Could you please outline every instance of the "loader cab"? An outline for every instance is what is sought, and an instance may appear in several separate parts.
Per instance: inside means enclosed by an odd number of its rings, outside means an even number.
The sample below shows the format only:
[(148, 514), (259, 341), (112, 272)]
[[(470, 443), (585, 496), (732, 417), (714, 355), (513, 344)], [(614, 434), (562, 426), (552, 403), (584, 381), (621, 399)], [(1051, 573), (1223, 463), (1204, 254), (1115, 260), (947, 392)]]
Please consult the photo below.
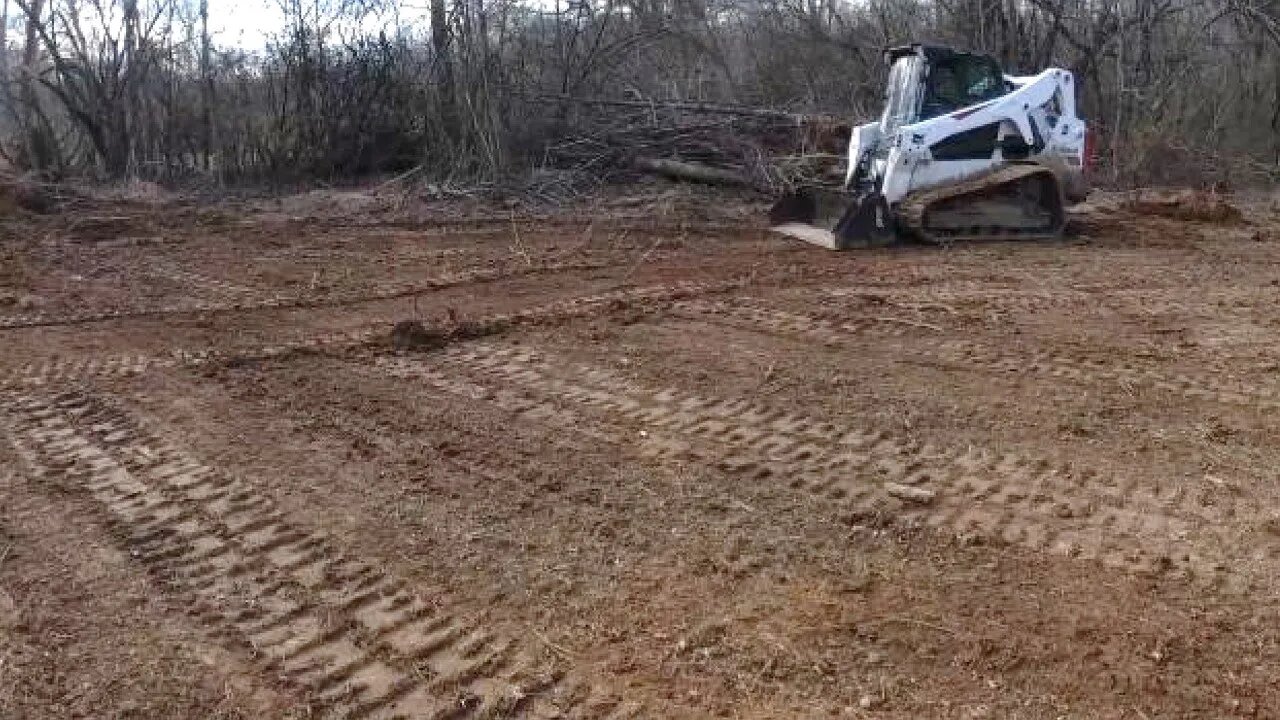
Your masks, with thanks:
[(938, 46), (914, 44), (890, 49), (885, 56), (890, 69), (886, 91), (885, 108), (881, 123), (883, 132), (887, 135), (897, 131), (900, 127), (947, 114), (1000, 97), (1009, 91), (999, 64), (991, 57)]

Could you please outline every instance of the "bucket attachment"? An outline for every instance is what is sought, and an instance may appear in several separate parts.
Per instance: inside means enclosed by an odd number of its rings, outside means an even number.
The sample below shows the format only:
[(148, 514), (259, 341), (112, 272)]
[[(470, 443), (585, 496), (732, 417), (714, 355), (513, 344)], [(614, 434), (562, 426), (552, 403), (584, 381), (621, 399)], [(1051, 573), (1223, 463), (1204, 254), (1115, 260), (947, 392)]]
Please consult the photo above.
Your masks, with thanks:
[(888, 244), (894, 240), (893, 221), (883, 197), (875, 192), (851, 194), (826, 188), (804, 188), (788, 194), (779, 199), (770, 210), (769, 216), (773, 231), (830, 249), (841, 250), (858, 247), (874, 247)]

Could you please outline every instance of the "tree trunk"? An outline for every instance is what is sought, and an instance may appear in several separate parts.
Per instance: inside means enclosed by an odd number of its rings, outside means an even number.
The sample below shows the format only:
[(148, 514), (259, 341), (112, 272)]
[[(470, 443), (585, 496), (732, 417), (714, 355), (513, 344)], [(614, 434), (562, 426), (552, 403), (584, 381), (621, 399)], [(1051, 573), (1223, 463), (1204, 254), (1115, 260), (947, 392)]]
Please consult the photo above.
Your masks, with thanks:
[(199, 11), (201, 24), (201, 54), (200, 63), (202, 99), (202, 121), (203, 168), (207, 172), (211, 169), (214, 138), (213, 122), (214, 84), (211, 65), (211, 44), (208, 26), (208, 0), (201, 0)]
[(455, 84), (447, 19), (446, 0), (430, 0), (430, 16), (432, 43), (441, 109), (442, 128), (448, 138), (453, 141), (457, 136), (457, 121)]
[(5, 112), (9, 115), (9, 119), (16, 122), (18, 120), (12, 90), (9, 57), (7, 49), (9, 0), (3, 0), (3, 4), (0, 8), (0, 45), (0, 101), (4, 104)]
[(44, 155), (39, 146), (36, 126), (39, 116), (36, 104), (38, 100), (35, 86), (40, 44), (41, 40), (38, 33), (38, 25), (43, 14), (44, 0), (31, 0), (26, 9), (27, 20), (22, 58), (20, 89), (20, 105), (19, 114), (22, 137), (27, 163), (34, 169), (42, 168), (46, 164)]
[(117, 147), (112, 150), (119, 156), (109, 160), (108, 171), (114, 176), (121, 175), (131, 177), (136, 174), (137, 166), (134, 145), (138, 99), (137, 93), (139, 77), (138, 60), (138, 38), (139, 18), (137, 0), (123, 0), (124, 46), (124, 64), (123, 87), (124, 101), (120, 119), (121, 125), (116, 143)]
[[(7, 107), (11, 107), (9, 100), (9, 73), (8, 52), (0, 52), (0, 84), (2, 84), (4, 97)], [(3, 4), (0, 8), (0, 39), (5, 39), (5, 44), (2, 49), (7, 50), (8, 18), (9, 0), (3, 0)]]

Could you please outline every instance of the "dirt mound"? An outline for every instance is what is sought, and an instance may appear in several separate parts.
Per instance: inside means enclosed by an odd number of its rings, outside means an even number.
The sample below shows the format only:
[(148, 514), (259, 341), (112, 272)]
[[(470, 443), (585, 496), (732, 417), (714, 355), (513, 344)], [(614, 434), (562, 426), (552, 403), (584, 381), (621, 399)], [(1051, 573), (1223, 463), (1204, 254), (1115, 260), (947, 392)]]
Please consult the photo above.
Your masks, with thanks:
[(1234, 223), (1242, 221), (1243, 216), (1239, 208), (1230, 202), (1222, 195), (1216, 192), (1199, 190), (1177, 190), (1173, 191), (1153, 190), (1141, 190), (1133, 192), (1121, 207), (1134, 215), (1167, 217), (1172, 219), (1220, 223)]
[(426, 349), (440, 347), (446, 343), (447, 335), (435, 329), (429, 329), (421, 322), (417, 320), (401, 320), (394, 325), (391, 334), (391, 343), (394, 348), (399, 350), (412, 349)]
[(178, 196), (155, 182), (136, 179), (109, 184), (88, 186), (83, 189), (84, 195), (99, 202), (152, 206), (161, 206), (176, 200)]
[(24, 288), (30, 285), (30, 276), (25, 259), (16, 249), (6, 249), (0, 252), (0, 286), (19, 288)]
[(151, 218), (141, 215), (125, 214), (127, 215), (96, 215), (77, 217), (71, 220), (67, 227), (67, 234), (80, 242), (93, 242), (106, 241), (131, 236), (146, 236), (155, 232)]
[(47, 186), (32, 179), (0, 173), (0, 218), (15, 214), (19, 209), (42, 214), (52, 211), (56, 203)]
[(370, 193), (359, 191), (316, 190), (279, 199), (278, 210), (288, 215), (304, 217), (347, 217), (370, 213), (376, 213), (386, 210), (391, 204), (391, 199)]

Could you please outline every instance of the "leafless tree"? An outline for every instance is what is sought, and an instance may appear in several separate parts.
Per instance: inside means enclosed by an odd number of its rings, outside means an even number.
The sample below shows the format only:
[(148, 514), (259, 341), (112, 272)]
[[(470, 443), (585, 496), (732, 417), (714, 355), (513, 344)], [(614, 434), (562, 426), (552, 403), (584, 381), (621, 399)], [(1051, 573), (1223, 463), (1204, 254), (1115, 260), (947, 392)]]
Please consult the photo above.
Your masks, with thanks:
[[(497, 180), (555, 160), (549, 150), (587, 132), (608, 132), (601, 109), (626, 110), (628, 127), (661, 124), (653, 107), (745, 105), (864, 119), (877, 112), (884, 75), (880, 52), (887, 46), (916, 40), (946, 43), (993, 54), (1013, 74), (1059, 65), (1077, 73), (1082, 108), (1099, 134), (1109, 178), (1116, 182), (1274, 181), (1280, 174), (1280, 0), (770, 0), (415, 0), (422, 13), (398, 12), (399, 0), (276, 0), (285, 20), (260, 53), (219, 46), (211, 35), (209, 0), (13, 0), (24, 41), (13, 59), (0, 53), (0, 83), (12, 115), (0, 148), (21, 165), (60, 172), (88, 171), (111, 177), (204, 178), (210, 182), (334, 180), (412, 169), (427, 176)], [(627, 101), (616, 105), (582, 105), (583, 99)]]

